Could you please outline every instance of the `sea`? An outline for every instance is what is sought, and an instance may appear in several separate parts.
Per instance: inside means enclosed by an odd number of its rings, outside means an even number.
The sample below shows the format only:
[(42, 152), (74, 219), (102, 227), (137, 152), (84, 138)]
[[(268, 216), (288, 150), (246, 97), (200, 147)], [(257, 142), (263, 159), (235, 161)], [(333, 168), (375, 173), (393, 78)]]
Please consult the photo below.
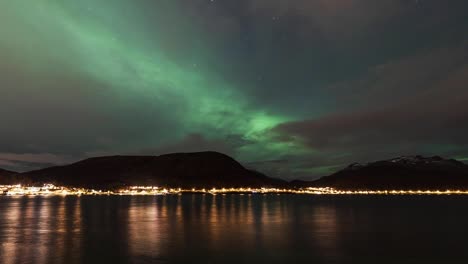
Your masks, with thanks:
[(214, 195), (208, 194), (183, 194), (182, 195), (144, 196), (0, 196), (0, 263), (217, 263), (422, 263), (468, 263), (468, 196), (317, 196), (313, 195), (239, 194)]

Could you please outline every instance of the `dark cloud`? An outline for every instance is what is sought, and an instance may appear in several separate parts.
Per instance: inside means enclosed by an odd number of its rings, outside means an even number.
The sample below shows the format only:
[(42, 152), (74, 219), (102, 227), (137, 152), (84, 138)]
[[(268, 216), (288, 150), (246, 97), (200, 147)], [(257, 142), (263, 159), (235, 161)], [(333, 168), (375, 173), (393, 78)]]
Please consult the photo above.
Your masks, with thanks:
[[(342, 107), (351, 107), (355, 108), (360, 106), (368, 108), (373, 108), (385, 106), (390, 106), (401, 103), (406, 100), (417, 100), (420, 98), (434, 97), (434, 94), (438, 92), (451, 91), (448, 96), (458, 93), (463, 93), (463, 80), (459, 80), (460, 71), (465, 71), (464, 67), (468, 64), (468, 50), (466, 45), (468, 42), (463, 42), (459, 44), (441, 48), (428, 50), (422, 50), (415, 54), (400, 58), (392, 59), (384, 63), (371, 67), (357, 79), (334, 84), (328, 87), (329, 92), (335, 94), (336, 104)], [(454, 82), (449, 85), (443, 82)]]
[[(349, 89), (353, 89), (356, 95), (348, 98), (352, 103), (348, 104), (348, 111), (338, 112), (319, 118), (282, 124), (275, 128), (283, 140), (301, 141), (312, 149), (330, 154), (349, 153), (353, 154), (344, 160), (350, 162), (360, 159), (376, 159), (396, 155), (420, 153), (425, 154), (440, 154), (451, 155), (468, 150), (468, 90), (465, 86), (468, 82), (468, 62), (466, 50), (462, 48), (454, 48), (433, 51), (420, 56), (414, 56), (376, 67), (364, 78), (347, 84)], [(341, 101), (347, 98), (337, 96)]]
[[(467, 144), (468, 140), (465, 135), (468, 131), (468, 127), (462, 123), (468, 119), (468, 110), (465, 106), (468, 102), (468, 98), (464, 94), (465, 98), (454, 105), (446, 105), (440, 108), (422, 108), (404, 107), (372, 112), (362, 112), (347, 114), (341, 114), (313, 120), (294, 122), (280, 125), (277, 130), (293, 137), (297, 136), (304, 139), (310, 147), (318, 149), (357, 149), (369, 147), (383, 147), (387, 145), (395, 148), (395, 144), (402, 145), (411, 145), (429, 142), (436, 144)], [(414, 102), (420, 104), (423, 102)]]
[(70, 163), (76, 159), (76, 157), (67, 156), (63, 156), (49, 153), (25, 153), (21, 154), (13, 153), (0, 153), (0, 167), (10, 169), (20, 172), (51, 166), (60, 165)]

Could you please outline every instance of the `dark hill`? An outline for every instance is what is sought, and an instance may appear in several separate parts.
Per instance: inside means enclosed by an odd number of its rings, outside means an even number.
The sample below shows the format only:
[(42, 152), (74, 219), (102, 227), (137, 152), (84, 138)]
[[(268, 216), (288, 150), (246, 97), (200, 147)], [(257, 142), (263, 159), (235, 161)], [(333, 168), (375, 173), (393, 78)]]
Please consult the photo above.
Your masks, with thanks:
[(334, 174), (322, 178), (316, 181), (307, 183), (301, 182), (302, 186), (321, 187), (333, 187), (339, 189), (366, 189), (370, 190), (409, 189), (429, 189), (433, 190), (456, 189), (468, 189), (468, 165), (452, 159), (444, 159), (438, 156), (426, 158), (421, 156), (410, 156), (375, 162), (363, 165), (356, 163)]
[(9, 171), (10, 170), (5, 170), (0, 168), (0, 185), (3, 184), (12, 184), (16, 181), (15, 176), (16, 174), (17, 176), (17, 172)]
[(48, 168), (21, 174), (22, 179), (27, 183), (53, 183), (60, 185), (83, 187), (109, 188), (132, 185), (138, 185), (191, 188), (196, 187), (204, 188), (219, 187), (254, 187), (283, 185), (283, 181), (270, 178), (258, 172), (246, 169), (239, 163), (227, 155), (215, 152), (200, 152), (198, 153), (180, 153), (157, 156), (113, 156), (88, 159), (69, 165)]

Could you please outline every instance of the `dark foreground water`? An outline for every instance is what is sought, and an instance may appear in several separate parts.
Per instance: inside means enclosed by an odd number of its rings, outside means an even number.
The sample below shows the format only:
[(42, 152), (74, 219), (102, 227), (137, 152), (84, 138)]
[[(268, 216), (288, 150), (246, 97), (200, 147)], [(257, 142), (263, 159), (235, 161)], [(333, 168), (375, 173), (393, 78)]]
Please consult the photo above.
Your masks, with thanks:
[(0, 263), (373, 263), (468, 263), (468, 197), (342, 197), (331, 197), (280, 195), (180, 195), (182, 196), (127, 197), (0, 197)]

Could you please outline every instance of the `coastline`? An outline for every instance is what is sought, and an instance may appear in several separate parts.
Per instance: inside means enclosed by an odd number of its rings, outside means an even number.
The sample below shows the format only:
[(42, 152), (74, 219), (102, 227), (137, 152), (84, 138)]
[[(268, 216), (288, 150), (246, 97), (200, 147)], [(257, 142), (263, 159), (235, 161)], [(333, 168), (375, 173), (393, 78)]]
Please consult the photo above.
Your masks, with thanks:
[(242, 188), (209, 188), (197, 189), (169, 188), (150, 186), (131, 186), (115, 190), (102, 190), (56, 186), (52, 184), (45, 184), (41, 186), (4, 185), (0, 185), (0, 193), (4, 196), (79, 196), (83, 195), (94, 196), (98, 195), (115, 196), (145, 196), (168, 195), (197, 194), (209, 194), (213, 195), (234, 194), (279, 194), (312, 195), (324, 195), (335, 196), (339, 195), (343, 196), (350, 195), (365, 195), (374, 196), (378, 195), (382, 196), (415, 195), (468, 195), (468, 190), (343, 190), (326, 187), (322, 188), (262, 188), (252, 188), (248, 187)]

